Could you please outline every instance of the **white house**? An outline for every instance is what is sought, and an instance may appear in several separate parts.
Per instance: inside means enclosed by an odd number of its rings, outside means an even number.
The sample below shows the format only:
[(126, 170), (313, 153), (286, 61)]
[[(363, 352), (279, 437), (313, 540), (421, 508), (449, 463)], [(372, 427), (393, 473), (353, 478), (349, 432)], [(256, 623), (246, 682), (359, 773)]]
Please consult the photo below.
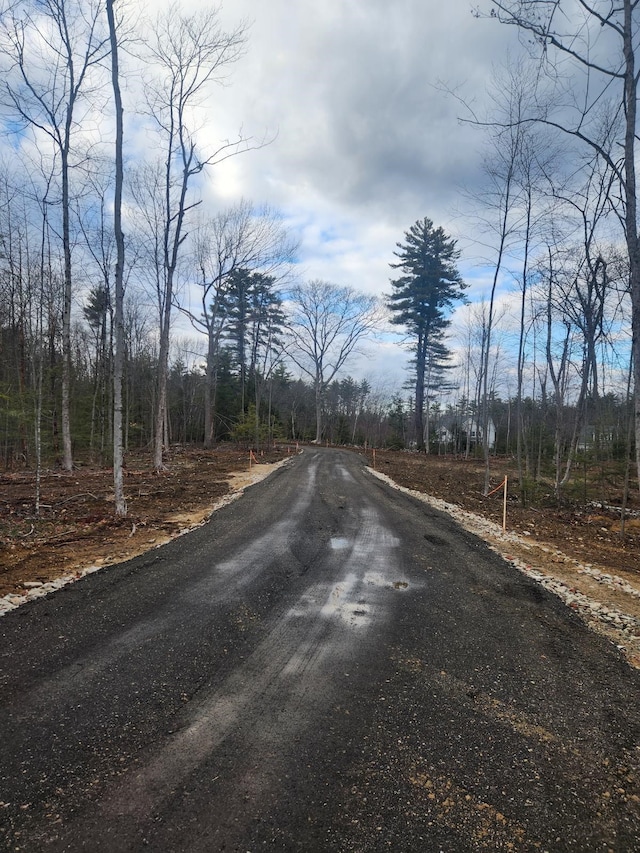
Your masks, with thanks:
[[(436, 431), (439, 443), (446, 445), (455, 443), (456, 439), (456, 434), (464, 436), (464, 442), (466, 443), (467, 436), (471, 445), (481, 444), (482, 440), (482, 426), (478, 424), (477, 419), (471, 416), (467, 416), (460, 419), (454, 415), (449, 415), (441, 418)], [(489, 448), (494, 449), (496, 438), (496, 428), (493, 420), (489, 417), (488, 428)]]

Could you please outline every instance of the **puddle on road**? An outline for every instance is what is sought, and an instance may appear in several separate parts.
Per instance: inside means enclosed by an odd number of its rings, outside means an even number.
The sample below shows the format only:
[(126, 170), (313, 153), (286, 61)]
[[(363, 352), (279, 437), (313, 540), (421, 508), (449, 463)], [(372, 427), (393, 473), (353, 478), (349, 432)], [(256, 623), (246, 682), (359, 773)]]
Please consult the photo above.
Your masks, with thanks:
[(348, 548), (350, 544), (349, 540), (345, 537), (332, 537), (330, 540), (330, 547), (334, 550), (344, 550)]

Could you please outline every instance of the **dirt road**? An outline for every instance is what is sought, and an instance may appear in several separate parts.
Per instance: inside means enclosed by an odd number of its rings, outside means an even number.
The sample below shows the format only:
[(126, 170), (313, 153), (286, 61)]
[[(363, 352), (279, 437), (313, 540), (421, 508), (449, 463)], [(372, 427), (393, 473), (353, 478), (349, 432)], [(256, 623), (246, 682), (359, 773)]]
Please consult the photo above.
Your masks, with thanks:
[(0, 619), (0, 848), (8, 850), (175, 851), (473, 851), (477, 850), (640, 851), (640, 674), (627, 666), (613, 646), (587, 630), (575, 614), (441, 514), (370, 476), (353, 453), (310, 449), (217, 514), (204, 527), (153, 552), (91, 576), (47, 598), (32, 602)]

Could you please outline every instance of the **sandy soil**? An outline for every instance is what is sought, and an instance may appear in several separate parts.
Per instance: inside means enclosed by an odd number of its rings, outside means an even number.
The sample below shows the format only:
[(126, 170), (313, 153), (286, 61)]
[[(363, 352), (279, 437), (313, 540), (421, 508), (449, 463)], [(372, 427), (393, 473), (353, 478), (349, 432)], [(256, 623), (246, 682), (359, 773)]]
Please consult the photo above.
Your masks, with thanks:
[[(130, 514), (123, 521), (113, 518), (112, 471), (82, 465), (70, 474), (47, 470), (42, 477), (40, 516), (35, 515), (35, 478), (32, 472), (16, 472), (0, 475), (0, 613), (69, 580), (149, 550), (205, 522), (217, 506), (240, 495), (242, 490), (296, 453), (296, 446), (283, 446), (250, 462), (249, 452), (230, 447), (207, 451), (175, 447), (167, 461), (167, 471), (160, 475), (151, 473), (149, 455), (130, 455), (127, 461), (126, 492)], [(380, 451), (366, 454), (367, 464), (399, 485), (453, 515), (512, 562), (558, 594), (592, 626), (623, 648), (630, 662), (640, 666), (640, 518), (631, 518), (626, 524), (625, 538), (620, 537), (620, 511), (591, 506), (554, 506), (550, 499), (548, 508), (522, 509), (517, 500), (513, 471), (508, 461), (496, 460), (493, 473), (496, 487), (508, 472), (511, 484), (507, 507), (507, 528), (502, 532), (502, 491), (488, 498), (482, 497), (483, 470), (476, 461)], [(612, 487), (602, 495), (607, 506), (615, 505), (620, 497)], [(630, 510), (640, 511), (640, 500), (635, 490)]]

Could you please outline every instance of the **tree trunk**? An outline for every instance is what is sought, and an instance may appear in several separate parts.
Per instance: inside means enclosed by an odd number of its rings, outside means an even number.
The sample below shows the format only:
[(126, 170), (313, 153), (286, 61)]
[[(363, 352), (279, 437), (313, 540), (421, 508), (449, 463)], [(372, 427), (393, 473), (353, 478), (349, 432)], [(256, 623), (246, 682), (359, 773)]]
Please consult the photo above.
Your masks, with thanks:
[(316, 431), (315, 444), (320, 444), (322, 437), (322, 401), (323, 403), (322, 384), (320, 381), (316, 380), (315, 387), (315, 399), (316, 421)]
[(123, 395), (124, 352), (125, 348), (123, 307), (124, 295), (124, 269), (125, 251), (121, 217), (123, 177), (123, 109), (119, 82), (117, 34), (113, 8), (114, 0), (106, 0), (106, 8), (109, 26), (111, 49), (111, 63), (116, 123), (115, 158), (114, 227), (117, 255), (115, 274), (115, 353), (113, 375), (113, 457), (115, 512), (117, 516), (124, 517), (127, 513), (127, 506), (124, 494), (123, 477), (123, 427), (122, 423)]
[(517, 373), (516, 422), (516, 451), (520, 493), (520, 502), (524, 506), (526, 499), (524, 479), (523, 453), (524, 423), (522, 405), (523, 379), (524, 375), (525, 323), (528, 268), (529, 247), (531, 232), (531, 194), (530, 187), (528, 187), (527, 198), (527, 211), (523, 268), (522, 294), (520, 308), (520, 328), (518, 348)]
[(216, 395), (216, 372), (217, 342), (211, 330), (209, 330), (204, 396), (204, 404), (205, 408), (204, 417), (204, 447), (209, 448), (213, 447), (215, 443), (215, 417)]
[(488, 496), (490, 489), (490, 458), (489, 435), (489, 366), (492, 331), (494, 316), (495, 295), (505, 250), (507, 234), (507, 226), (511, 202), (511, 184), (513, 176), (513, 160), (511, 160), (505, 182), (505, 190), (504, 207), (500, 227), (500, 239), (497, 259), (492, 282), (487, 323), (486, 339), (481, 368), (483, 382), (482, 405), (482, 441), (485, 469), (483, 495)]
[(417, 346), (416, 357), (416, 372), (415, 405), (414, 417), (416, 436), (416, 447), (418, 452), (422, 452), (425, 450), (424, 429), (424, 408), (426, 360), (425, 343), (423, 338), (419, 337)]
[(624, 84), (626, 117), (625, 136), (625, 228), (630, 267), (630, 286), (632, 306), (632, 351), (634, 378), (636, 469), (640, 488), (640, 242), (638, 234), (637, 211), (637, 190), (635, 164), (636, 121), (637, 115), (637, 82), (635, 70), (635, 57), (632, 36), (632, 14), (636, 4), (629, 0), (624, 0), (624, 26), (623, 45), (625, 64), (625, 73)]
[[(73, 468), (70, 407), (71, 391), (71, 328), (72, 282), (71, 253), (69, 209), (69, 188), (68, 143), (63, 148), (61, 154), (62, 184), (62, 194), (64, 274), (63, 321), (62, 335), (63, 341), (61, 415), (63, 458), (62, 463), (63, 469), (70, 472)], [(70, 134), (70, 123), (71, 115), (68, 114), (68, 131)]]
[(170, 326), (170, 302), (168, 301), (164, 308), (162, 319), (157, 376), (158, 386), (155, 417), (153, 465), (155, 471), (160, 473), (164, 468), (164, 454), (165, 420), (167, 404), (167, 382)]

